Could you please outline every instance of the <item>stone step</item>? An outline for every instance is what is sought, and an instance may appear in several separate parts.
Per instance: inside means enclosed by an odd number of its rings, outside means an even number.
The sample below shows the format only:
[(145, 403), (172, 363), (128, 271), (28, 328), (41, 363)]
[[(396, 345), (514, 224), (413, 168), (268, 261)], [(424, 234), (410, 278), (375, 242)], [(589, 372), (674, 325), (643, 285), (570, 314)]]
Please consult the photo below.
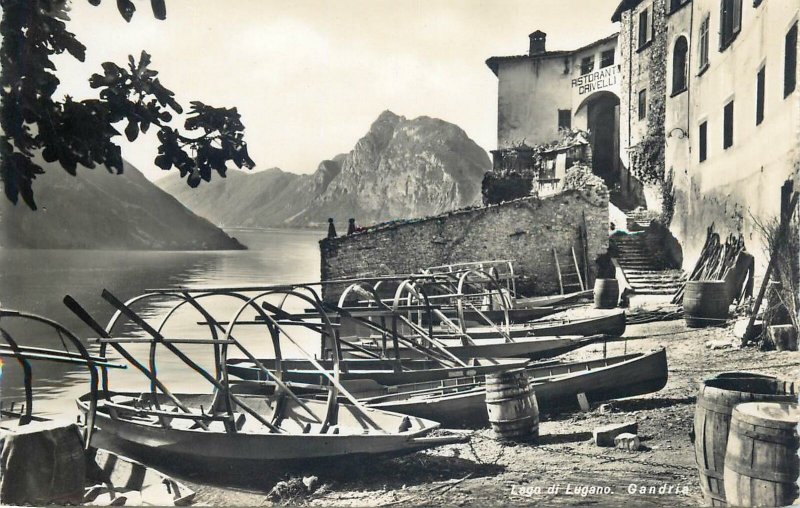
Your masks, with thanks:
[(627, 278), (628, 282), (632, 284), (647, 285), (660, 285), (679, 286), (683, 283), (676, 281), (672, 280), (652, 279), (651, 280), (645, 279), (637, 279)]

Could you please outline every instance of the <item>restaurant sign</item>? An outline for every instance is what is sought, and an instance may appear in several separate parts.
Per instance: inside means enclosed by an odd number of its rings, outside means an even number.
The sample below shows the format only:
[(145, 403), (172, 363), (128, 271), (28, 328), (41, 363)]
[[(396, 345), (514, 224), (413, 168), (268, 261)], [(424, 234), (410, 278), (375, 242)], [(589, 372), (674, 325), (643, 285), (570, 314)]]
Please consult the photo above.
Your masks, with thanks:
[(608, 90), (617, 93), (619, 77), (619, 69), (615, 64), (607, 67), (585, 74), (571, 80), (573, 96), (577, 95), (579, 98), (601, 90)]

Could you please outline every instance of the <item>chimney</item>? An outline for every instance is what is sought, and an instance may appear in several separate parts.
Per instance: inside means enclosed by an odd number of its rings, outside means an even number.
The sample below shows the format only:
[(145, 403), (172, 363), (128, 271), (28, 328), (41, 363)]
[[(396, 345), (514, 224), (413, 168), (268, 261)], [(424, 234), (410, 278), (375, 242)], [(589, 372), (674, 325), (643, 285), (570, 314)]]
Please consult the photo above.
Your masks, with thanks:
[(547, 34), (539, 30), (537, 30), (529, 35), (530, 43), (530, 48), (529, 53), (531, 56), (546, 53), (546, 36)]

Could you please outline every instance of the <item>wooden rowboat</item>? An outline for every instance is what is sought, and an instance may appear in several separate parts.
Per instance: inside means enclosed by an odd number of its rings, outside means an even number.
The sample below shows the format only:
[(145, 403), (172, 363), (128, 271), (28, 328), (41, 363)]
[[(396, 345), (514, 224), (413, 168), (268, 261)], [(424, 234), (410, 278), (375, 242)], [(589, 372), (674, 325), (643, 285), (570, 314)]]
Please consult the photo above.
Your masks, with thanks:
[[(536, 360), (554, 357), (575, 350), (603, 339), (606, 335), (593, 335), (588, 337), (580, 336), (565, 336), (519, 337), (510, 342), (502, 338), (489, 338), (476, 340), (471, 344), (464, 345), (461, 339), (440, 339), (441, 343), (446, 346), (448, 351), (455, 356), (462, 359), (479, 358), (526, 358), (530, 360)], [(361, 340), (358, 344), (360, 348), (378, 354), (384, 353), (381, 347), (374, 341)], [(420, 358), (425, 357), (423, 353), (410, 347), (400, 346), (400, 356), (404, 358)], [(359, 352), (345, 353), (359, 358)], [(390, 348), (386, 354), (391, 355), (394, 351)]]
[[(504, 333), (513, 338), (532, 336), (553, 336), (576, 335), (584, 336), (602, 334), (608, 337), (618, 337), (624, 334), (626, 327), (626, 316), (624, 310), (603, 315), (571, 320), (551, 320), (537, 321), (526, 324), (512, 325), (508, 327), (500, 326), (491, 326), (469, 327), (463, 331), (473, 339), (498, 338)], [(452, 335), (451, 331), (444, 328), (440, 328), (433, 333), (442, 336)]]
[[(552, 306), (540, 306), (536, 307), (524, 308), (499, 309), (463, 310), (464, 320), (470, 322), (485, 323), (484, 318), (487, 318), (493, 322), (498, 323), (504, 323), (506, 314), (508, 315), (509, 322), (519, 324), (527, 323), (534, 320), (539, 319), (561, 312), (563, 309)], [(458, 318), (458, 312), (454, 310), (443, 310), (442, 313), (449, 318)]]
[[(527, 369), (532, 388), (536, 395), (540, 411), (546, 413), (578, 408), (577, 394), (584, 393), (590, 403), (635, 396), (658, 391), (666, 385), (668, 374), (666, 352), (663, 348), (650, 353), (632, 354), (585, 362), (565, 363)], [(463, 378), (440, 383), (438, 387), (431, 384), (386, 387), (381, 394), (362, 385), (361, 401), (370, 407), (402, 412), (410, 415), (434, 419), (447, 426), (463, 426), (486, 425), (488, 420), (485, 404), (485, 391), (482, 378)]]
[(520, 309), (525, 309), (543, 307), (563, 305), (568, 303), (572, 303), (582, 298), (591, 297), (594, 290), (585, 290), (566, 294), (535, 297), (519, 297), (514, 299), (514, 307)]
[[(528, 361), (524, 359), (500, 359), (494, 360), (480, 359), (465, 367), (444, 367), (440, 363), (430, 360), (405, 358), (401, 360), (362, 358), (341, 359), (339, 363), (341, 381), (347, 381), (369, 379), (384, 385), (390, 385), (434, 381), (459, 377), (481, 375), (524, 366)], [(283, 371), (282, 380), (298, 383), (320, 383), (324, 376), (309, 361), (301, 359), (281, 360)], [(231, 358), (226, 361), (228, 373), (243, 380), (268, 380), (269, 376), (251, 360), (246, 358)], [(328, 360), (316, 360), (325, 369), (332, 370), (332, 362)], [(275, 365), (276, 359), (258, 359), (265, 366)], [(416, 350), (408, 349), (409, 354), (416, 353)]]
[[(175, 394), (191, 411), (190, 415), (174, 406), (170, 398), (160, 393), (108, 393), (98, 404), (95, 417), (96, 430), (92, 443), (113, 451), (148, 460), (164, 460), (175, 466), (185, 463), (194, 466), (207, 464), (212, 468), (222, 465), (230, 469), (255, 466), (264, 470), (280, 470), (312, 462), (400, 455), (436, 446), (465, 441), (464, 436), (428, 437), (429, 433), (439, 427), (438, 423), (429, 420), (371, 408), (364, 410), (348, 404), (339, 404), (335, 423), (320, 425), (330, 420), (328, 401), (304, 400), (306, 409), (286, 397), (240, 394), (239, 398), (267, 418), (280, 410), (281, 416), (275, 421), (276, 432), (242, 412), (231, 415), (215, 416), (221, 398), (210, 394)], [(77, 399), (79, 411), (89, 413), (88, 394)], [(317, 417), (313, 418), (306, 408)]]

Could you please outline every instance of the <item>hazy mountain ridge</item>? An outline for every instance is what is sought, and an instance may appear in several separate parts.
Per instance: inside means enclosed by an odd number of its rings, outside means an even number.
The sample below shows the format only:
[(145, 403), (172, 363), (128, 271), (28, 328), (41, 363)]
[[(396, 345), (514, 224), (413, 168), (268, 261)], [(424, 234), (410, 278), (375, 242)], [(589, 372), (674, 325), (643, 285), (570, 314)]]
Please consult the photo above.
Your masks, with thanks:
[(230, 171), (225, 179), (217, 178), (194, 189), (189, 189), (182, 180), (171, 175), (157, 182), (163, 189), (174, 195), (190, 209), (223, 227), (303, 227), (324, 225), (328, 217), (334, 217), (340, 230), (346, 228), (347, 218), (354, 217), (361, 226), (394, 219), (421, 217), (479, 203), (481, 180), (491, 164), (486, 152), (476, 144), (457, 126), (441, 120), (424, 117), (409, 120), (386, 110), (374, 122), (365, 136), (356, 143), (352, 151), (321, 162), (316, 172), (310, 175), (300, 175), (284, 172), (276, 168), (251, 174)]
[(77, 176), (70, 175), (56, 163), (49, 163), (39, 160), (46, 173), (37, 177), (34, 188), (39, 209), (34, 212), (22, 203), (15, 205), (6, 199), (0, 199), (0, 247), (11, 248), (168, 250), (208, 250), (239, 249), (244, 247), (205, 218), (197, 216), (176, 199), (146, 179), (139, 170), (125, 161), (123, 174), (111, 174), (103, 167), (92, 169), (78, 167)]

